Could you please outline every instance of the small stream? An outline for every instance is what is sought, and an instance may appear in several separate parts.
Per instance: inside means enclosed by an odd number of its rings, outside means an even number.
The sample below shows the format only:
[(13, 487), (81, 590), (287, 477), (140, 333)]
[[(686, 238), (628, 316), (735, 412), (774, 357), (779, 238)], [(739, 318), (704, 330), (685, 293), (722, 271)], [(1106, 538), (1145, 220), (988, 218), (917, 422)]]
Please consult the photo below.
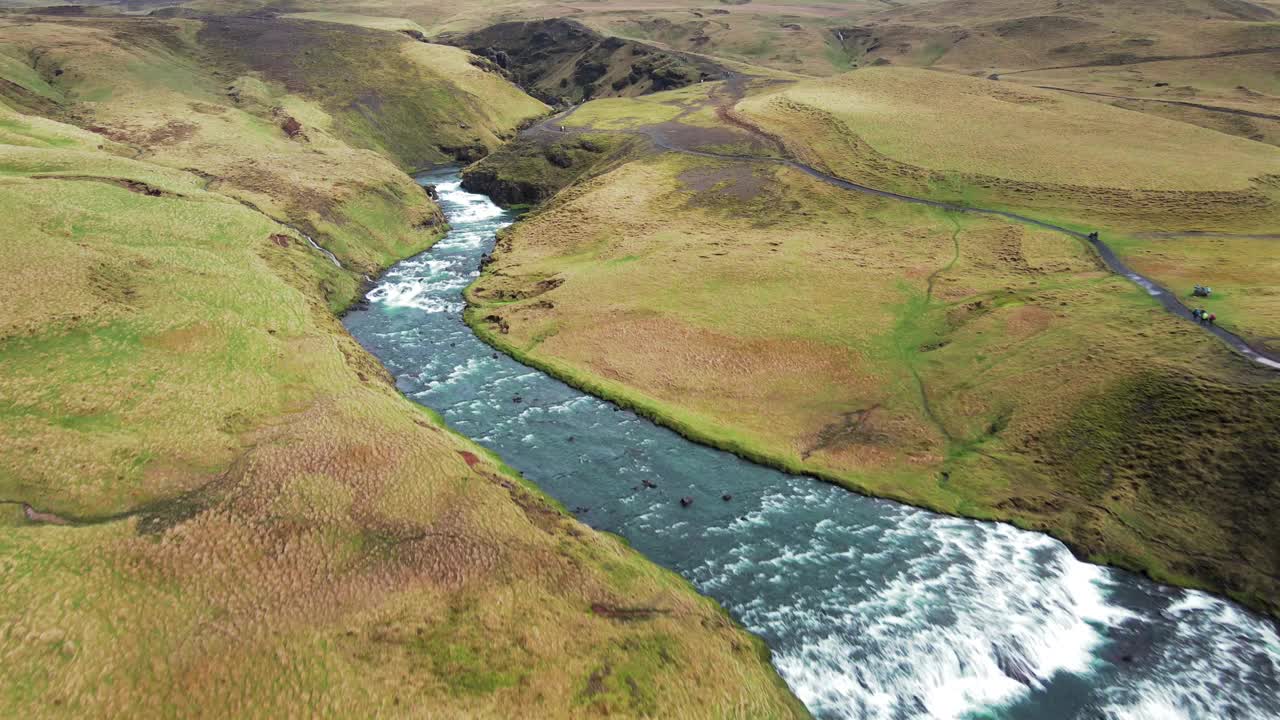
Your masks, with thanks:
[(456, 172), (441, 171), (418, 179), (436, 185), (452, 231), (433, 248), (392, 268), (369, 293), (370, 306), (346, 316), (348, 330), (390, 370), (407, 396), (440, 412), (452, 426), (492, 450), (595, 528), (618, 533), (649, 558), (680, 573), (767, 642), (780, 675), (818, 718), (932, 718), (1280, 718), (1280, 638), (1276, 623), (1209, 594), (1163, 586), (1125, 572), (1078, 562), (1058, 540), (1007, 525), (958, 519), (856, 494), (813, 479), (781, 473), (700, 445), (494, 352), (462, 323), (463, 289), (476, 278), (479, 259), (513, 217), (482, 196), (461, 190)]

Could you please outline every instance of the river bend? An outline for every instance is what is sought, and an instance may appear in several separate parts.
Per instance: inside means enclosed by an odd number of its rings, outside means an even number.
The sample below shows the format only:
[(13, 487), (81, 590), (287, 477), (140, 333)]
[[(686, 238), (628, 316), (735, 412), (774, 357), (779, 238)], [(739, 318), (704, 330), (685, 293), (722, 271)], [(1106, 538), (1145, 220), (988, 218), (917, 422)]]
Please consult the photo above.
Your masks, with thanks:
[[(1002, 524), (959, 519), (852, 493), (818, 480), (781, 473), (695, 443), (491, 350), (462, 322), (463, 289), (477, 277), (479, 260), (492, 246), (495, 232), (514, 220), (485, 197), (461, 190), (456, 172), (443, 171), (418, 178), (437, 187), (452, 230), (434, 248), (391, 268), (369, 293), (370, 306), (347, 314), (346, 327), (393, 373), (403, 393), (440, 412), (453, 427), (491, 449), (593, 527), (620, 534), (650, 559), (683, 575), (768, 643), (778, 672), (818, 718), (880, 719), (933, 718), (1280, 718), (1280, 635), (1275, 622), (1206, 593), (1163, 586), (1126, 572), (1080, 563), (1055, 539)], [(695, 499), (687, 509), (677, 501), (686, 495)]]

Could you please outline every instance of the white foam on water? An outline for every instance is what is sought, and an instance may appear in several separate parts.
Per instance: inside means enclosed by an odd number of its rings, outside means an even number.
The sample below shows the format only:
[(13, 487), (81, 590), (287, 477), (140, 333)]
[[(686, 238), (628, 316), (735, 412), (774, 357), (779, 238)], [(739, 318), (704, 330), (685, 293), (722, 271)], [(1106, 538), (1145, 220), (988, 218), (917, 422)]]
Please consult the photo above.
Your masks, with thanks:
[(416, 277), (422, 275), (424, 270), (434, 275), (445, 274), (451, 276), (458, 275), (452, 269), (455, 263), (449, 260), (434, 259), (420, 256), (409, 260), (403, 261), (386, 273), (385, 278)]
[(1178, 705), (1175, 698), (1161, 692), (1162, 688), (1148, 689), (1135, 703), (1124, 705), (1112, 705), (1099, 709), (1100, 716), (1109, 720), (1192, 720), (1200, 716), (1190, 714), (1187, 709)]
[[(775, 654), (775, 666), (809, 708), (830, 717), (880, 719), (909, 717), (956, 718), (1012, 702), (1061, 672), (1088, 673), (1101, 636), (1093, 624), (1119, 622), (1126, 614), (1107, 604), (1098, 585), (1103, 570), (1077, 561), (1056, 541), (1004, 525), (986, 524), (916, 513), (903, 515), (885, 529), (880, 553), (866, 553), (862, 560), (880, 554), (890, 569), (853, 603), (838, 589), (804, 588), (808, 594), (744, 612), (744, 621), (753, 629), (769, 636), (798, 637), (802, 641)], [(831, 547), (824, 553), (784, 546), (761, 553), (759, 547), (734, 550), (740, 557), (767, 555), (771, 558), (743, 568), (741, 559), (723, 568), (726, 572), (755, 573), (770, 568), (828, 563), (847, 554)], [(932, 551), (902, 554), (893, 549), (918, 545), (922, 538), (938, 544)], [(823, 520), (823, 538), (829, 538), (835, 529)]]
[(823, 546), (817, 545), (801, 550), (789, 546), (785, 546), (771, 558), (761, 561), (758, 565), (778, 568), (782, 569), (786, 566), (791, 565), (818, 564), (825, 557), (829, 555)]
[(705, 532), (710, 535), (738, 535), (744, 533), (752, 526), (764, 526), (769, 524), (763, 513), (756, 511), (755, 510), (738, 517), (726, 526), (722, 527), (708, 527)]
[(1164, 719), (1232, 718), (1236, 720), (1272, 720), (1280, 716), (1280, 700), (1274, 689), (1280, 677), (1280, 637), (1274, 624), (1243, 612), (1240, 608), (1203, 592), (1188, 590), (1161, 612), (1143, 620), (1172, 627), (1175, 636), (1151, 649), (1152, 657), (1142, 659), (1149, 669), (1140, 679), (1119, 683), (1103, 692), (1110, 701), (1099, 711), (1107, 718)]
[(501, 217), (505, 211), (494, 203), (486, 196), (467, 192), (461, 189), (461, 182), (446, 182), (437, 185), (437, 192), (442, 201), (450, 206), (448, 216), (450, 222), (456, 224), (471, 223)]
[(558, 403), (548, 406), (545, 408), (548, 413), (555, 414), (567, 414), (583, 407), (592, 405), (591, 400), (588, 396), (580, 395)]
[(440, 296), (440, 291), (454, 286), (451, 281), (433, 282), (417, 278), (413, 278), (396, 282), (388, 281), (381, 283), (368, 293), (367, 298), (371, 301), (394, 307), (416, 308), (429, 313), (456, 313), (461, 311), (463, 303), (459, 300), (448, 300)]
[(1166, 614), (1177, 616), (1197, 611), (1212, 609), (1218, 602), (1214, 597), (1206, 593), (1195, 591), (1185, 591), (1181, 597), (1165, 609)]
[[(484, 359), (476, 357), (470, 357), (463, 363), (452, 368), (447, 375), (437, 383), (453, 383), (469, 377), (474, 376), (482, 370), (485, 364)], [(484, 403), (477, 401), (472, 406), (479, 408), (484, 408)]]
[(331, 263), (337, 267), (342, 268), (343, 266), (335, 254), (316, 243), (310, 236), (304, 234), (303, 236), (311, 248), (324, 255)]

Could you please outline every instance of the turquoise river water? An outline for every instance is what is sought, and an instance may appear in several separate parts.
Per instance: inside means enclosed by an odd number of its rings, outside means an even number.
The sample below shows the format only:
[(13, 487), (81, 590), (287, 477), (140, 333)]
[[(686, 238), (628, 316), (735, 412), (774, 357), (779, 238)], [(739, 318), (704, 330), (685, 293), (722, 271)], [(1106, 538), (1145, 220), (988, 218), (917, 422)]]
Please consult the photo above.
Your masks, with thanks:
[(935, 718), (1280, 718), (1280, 638), (1276, 623), (1215, 596), (1156, 584), (1131, 573), (1078, 562), (1058, 540), (1003, 524), (958, 519), (852, 493), (814, 479), (782, 473), (697, 444), (493, 351), (462, 323), (462, 290), (477, 276), (480, 257), (492, 247), (495, 232), (514, 220), (485, 197), (461, 190), (456, 172), (443, 171), (418, 178), (437, 187), (452, 230), (434, 248), (393, 267), (369, 293), (370, 306), (349, 313), (345, 322), (351, 333), (387, 366), (407, 396), (440, 412), (451, 425), (492, 450), (594, 527), (620, 534), (648, 558), (683, 575), (769, 644), (777, 671), (818, 718)]

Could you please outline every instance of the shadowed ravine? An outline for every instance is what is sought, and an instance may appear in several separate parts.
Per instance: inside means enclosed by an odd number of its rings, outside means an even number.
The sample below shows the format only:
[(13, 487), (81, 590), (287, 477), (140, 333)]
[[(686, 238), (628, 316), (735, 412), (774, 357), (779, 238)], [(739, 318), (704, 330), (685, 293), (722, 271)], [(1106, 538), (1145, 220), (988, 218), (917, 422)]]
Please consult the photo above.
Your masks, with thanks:
[(392, 268), (371, 290), (369, 307), (351, 312), (344, 322), (355, 337), (385, 363), (406, 395), (441, 412), (452, 426), (490, 448), (594, 527), (620, 534), (651, 559), (682, 574), (769, 644), (778, 671), (816, 716), (827, 718), (996, 717), (1023, 718), (1272, 718), (1280, 716), (1280, 638), (1273, 622), (1208, 594), (1162, 586), (1128, 573), (1079, 562), (1056, 540), (1004, 524), (958, 519), (859, 495), (810, 478), (788, 475), (695, 443), (514, 361), (483, 344), (462, 321), (462, 290), (476, 277), (479, 260), (512, 217), (484, 198), (461, 190), (455, 173), (440, 173), (420, 179), (437, 185), (452, 230), (433, 249)]

